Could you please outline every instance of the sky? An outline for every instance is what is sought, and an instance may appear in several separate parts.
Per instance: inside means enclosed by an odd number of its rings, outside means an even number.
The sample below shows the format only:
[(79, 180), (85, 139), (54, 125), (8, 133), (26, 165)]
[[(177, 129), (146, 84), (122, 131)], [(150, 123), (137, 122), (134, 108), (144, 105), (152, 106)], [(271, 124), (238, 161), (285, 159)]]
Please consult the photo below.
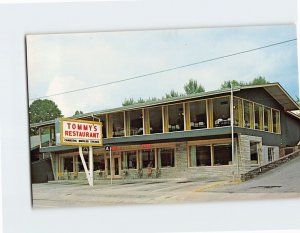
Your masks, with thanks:
[[(204, 28), (161, 30), (133, 31), (55, 34), (26, 35), (27, 51), (28, 85), (29, 105), (37, 98), (116, 81), (193, 63), (264, 46), (296, 38), (296, 25), (278, 25), (276, 26), (263, 26), (220, 28)], [(258, 76), (263, 76), (270, 82), (279, 82), (294, 100), (299, 94), (299, 86), (297, 62), (297, 41), (287, 43), (230, 57), (144, 77), (132, 80), (64, 94), (46, 98), (54, 101), (65, 117), (72, 116), (77, 109), (85, 113), (113, 108), (122, 106), (124, 99), (134, 99), (154, 97), (160, 98), (173, 89), (180, 93), (184, 93), (183, 85), (193, 78), (204, 87), (206, 91), (218, 90), (225, 80), (251, 81)]]

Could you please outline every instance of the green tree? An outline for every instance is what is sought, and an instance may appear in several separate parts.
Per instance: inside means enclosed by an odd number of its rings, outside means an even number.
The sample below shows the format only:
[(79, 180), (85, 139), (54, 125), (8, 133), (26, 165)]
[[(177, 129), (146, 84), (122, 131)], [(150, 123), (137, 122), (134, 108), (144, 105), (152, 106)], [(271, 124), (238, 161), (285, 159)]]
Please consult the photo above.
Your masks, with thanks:
[(265, 77), (261, 76), (257, 76), (259, 77), (254, 78), (252, 81), (247, 84), (248, 85), (258, 85), (267, 84), (270, 82), (268, 81), (267, 81)]
[(168, 92), (167, 94), (166, 92), (165, 97), (162, 98), (168, 99), (169, 98), (178, 97), (179, 95), (180, 94), (172, 89), (169, 94)]
[(232, 84), (232, 87), (243, 86), (244, 86), (247, 84), (241, 81), (240, 82), (236, 80), (227, 80), (229, 81), (224, 81), (221, 85), (221, 89), (231, 88), (231, 86)]
[(299, 106), (300, 106), (300, 100), (299, 96), (296, 96), (296, 101)]
[[(29, 124), (42, 122), (52, 120), (58, 117), (61, 117), (61, 111), (58, 107), (53, 101), (45, 99), (45, 100), (38, 99), (33, 102), (32, 103), (29, 107), (29, 122), (31, 123)], [(33, 128), (30, 133), (32, 135), (36, 134), (36, 132)]]
[(126, 106), (133, 105), (135, 102), (133, 98), (128, 99), (124, 98), (126, 99), (122, 102), (122, 106)]
[(73, 116), (77, 116), (83, 114), (83, 111), (76, 110), (76, 111)]
[(198, 84), (197, 80), (191, 79), (184, 85), (185, 94), (186, 93), (188, 95), (198, 93), (205, 92), (205, 91), (204, 87), (200, 84)]

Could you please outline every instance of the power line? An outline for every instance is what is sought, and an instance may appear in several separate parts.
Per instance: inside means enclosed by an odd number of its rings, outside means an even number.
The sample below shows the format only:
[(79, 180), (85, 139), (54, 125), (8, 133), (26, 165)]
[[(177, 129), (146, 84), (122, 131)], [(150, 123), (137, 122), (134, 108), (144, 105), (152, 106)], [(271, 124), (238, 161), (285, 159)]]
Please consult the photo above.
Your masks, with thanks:
[(226, 58), (238, 55), (255, 51), (275, 46), (290, 42), (295, 41), (298, 39), (296, 38), (288, 40), (287, 40), (267, 45), (259, 47), (252, 49), (242, 51), (226, 55), (201, 61), (188, 64), (171, 68), (166, 69), (141, 75), (136, 76), (128, 78), (110, 82), (105, 83), (92, 86), (73, 90), (63, 92), (45, 96), (43, 96), (35, 98), (30, 98), (30, 100), (34, 100), (42, 98), (46, 98), (75, 92), (100, 87), (127, 81), (142, 78), (144, 77), (162, 73), (175, 70), (177, 69), (181, 69), (187, 67), (196, 65), (209, 62)]

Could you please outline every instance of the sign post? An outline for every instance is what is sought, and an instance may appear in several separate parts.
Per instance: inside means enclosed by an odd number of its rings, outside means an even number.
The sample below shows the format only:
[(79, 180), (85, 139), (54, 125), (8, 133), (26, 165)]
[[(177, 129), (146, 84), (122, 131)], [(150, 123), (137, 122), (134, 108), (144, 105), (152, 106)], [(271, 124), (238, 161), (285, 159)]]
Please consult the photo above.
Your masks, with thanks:
[(110, 170), (111, 182), (111, 186), (112, 184), (112, 147), (108, 145), (106, 147), (105, 145), (105, 150), (108, 151), (110, 151)]
[[(66, 118), (60, 118), (60, 141), (62, 145), (74, 146), (74, 145), (79, 147), (79, 153), (86, 175), (89, 185), (93, 187), (93, 172), (94, 168), (93, 164), (93, 146), (103, 146), (102, 131), (102, 122), (87, 121), (77, 120)], [(86, 164), (83, 153), (82, 146), (87, 146), (89, 149), (89, 170)]]

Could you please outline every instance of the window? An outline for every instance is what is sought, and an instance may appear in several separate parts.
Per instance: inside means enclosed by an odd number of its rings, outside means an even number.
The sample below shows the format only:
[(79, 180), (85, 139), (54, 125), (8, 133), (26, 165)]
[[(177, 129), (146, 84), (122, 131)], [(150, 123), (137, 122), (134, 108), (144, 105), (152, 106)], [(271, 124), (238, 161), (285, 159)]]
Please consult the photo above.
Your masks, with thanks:
[(190, 102), (190, 121), (191, 129), (194, 129), (207, 128), (207, 124), (206, 107), (206, 101), (196, 101), (194, 102)]
[(117, 113), (109, 114), (109, 124), (110, 130), (112, 133), (112, 137), (120, 137), (125, 135), (124, 132), (124, 114), (123, 112), (119, 112)]
[(162, 111), (162, 108), (160, 107), (156, 107), (154, 108), (150, 108), (149, 110), (150, 128), (150, 133), (162, 133), (163, 131)]
[(41, 128), (40, 129), (40, 135), (41, 147), (46, 147), (55, 145), (56, 141), (54, 140), (56, 139), (55, 130), (54, 126), (46, 126)]
[(280, 116), (279, 118), (280, 113), (279, 111), (272, 109), (273, 125), (273, 132), (276, 133), (280, 133)]
[(259, 142), (250, 142), (250, 159), (252, 164), (258, 164), (258, 148)]
[(106, 130), (106, 115), (102, 115), (99, 117), (101, 122), (102, 122), (102, 132), (103, 138), (106, 138), (107, 137)]
[(254, 105), (255, 122), (255, 129), (262, 130), (263, 130), (263, 107), (261, 105), (255, 104)]
[(154, 169), (155, 165), (155, 153), (154, 149), (148, 149), (146, 150), (142, 150), (141, 153), (141, 162), (142, 168), (147, 168), (150, 163)]
[(247, 128), (253, 128), (253, 103), (252, 103), (248, 101), (244, 100), (244, 127)]
[(65, 157), (64, 160), (64, 172), (73, 172), (73, 157)]
[(142, 110), (136, 110), (132, 111), (126, 112), (126, 124), (127, 136), (132, 135), (142, 135), (143, 133), (143, 117)]
[(184, 129), (184, 119), (183, 108), (183, 104), (176, 104), (174, 105), (170, 105), (168, 106), (169, 124), (169, 132), (178, 131), (183, 131)]
[(202, 166), (211, 166), (211, 146), (209, 145), (198, 146), (194, 145), (195, 146), (190, 146), (190, 151), (189, 149), (190, 155), (190, 165), (191, 167)]
[(230, 126), (231, 122), (230, 121), (230, 101), (229, 97), (221, 97), (223, 98), (219, 98), (213, 99), (213, 111), (214, 127)]
[(158, 161), (159, 167), (174, 167), (175, 165), (175, 160), (174, 149), (170, 148), (160, 148), (162, 149), (158, 149)]
[(98, 156), (94, 156), (94, 171), (100, 170), (104, 171), (105, 170), (105, 166), (104, 155), (96, 155)]
[(264, 109), (264, 131), (272, 132), (271, 131), (270, 123), (271, 121), (271, 109), (266, 107)]
[(272, 147), (268, 147), (268, 162), (272, 162), (274, 159), (274, 148)]
[(127, 152), (122, 152), (122, 169), (137, 169), (137, 152), (135, 151), (125, 151)]
[[(84, 167), (81, 160), (80, 156), (78, 156), (78, 171), (80, 172), (84, 172)], [(88, 155), (84, 155), (84, 159), (87, 167), (89, 170), (89, 161), (88, 157), (90, 157)]]
[(234, 97), (233, 102), (233, 110), (234, 126), (238, 126), (241, 127), (243, 126), (242, 119), (243, 121), (243, 117), (242, 112), (243, 114), (242, 105), (242, 100), (238, 98)]
[(220, 144), (218, 145), (213, 145), (214, 153), (214, 157), (213, 162), (214, 160), (214, 165), (228, 165), (232, 163), (232, 148), (231, 144)]

